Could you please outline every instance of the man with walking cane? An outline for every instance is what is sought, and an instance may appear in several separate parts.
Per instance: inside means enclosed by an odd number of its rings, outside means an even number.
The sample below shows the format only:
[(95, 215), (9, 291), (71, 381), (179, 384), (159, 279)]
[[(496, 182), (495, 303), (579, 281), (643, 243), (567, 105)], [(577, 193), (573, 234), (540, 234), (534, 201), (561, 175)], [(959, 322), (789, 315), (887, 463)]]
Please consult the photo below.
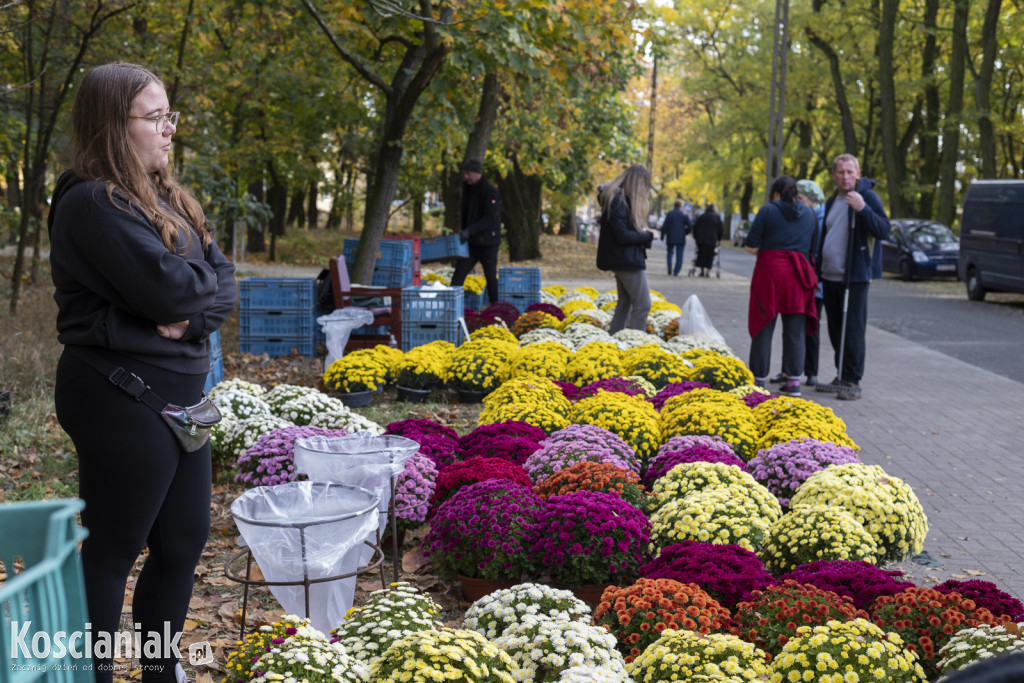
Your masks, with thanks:
[(817, 391), (836, 393), (841, 400), (855, 400), (861, 397), (860, 381), (864, 372), (866, 349), (867, 300), (869, 284), (873, 277), (881, 277), (881, 241), (890, 234), (890, 223), (880, 199), (872, 189), (876, 184), (874, 180), (861, 178), (858, 159), (850, 154), (842, 154), (835, 158), (831, 172), (837, 190), (826, 202), (823, 232), (817, 264), (819, 278), (823, 283), (823, 298), (830, 340), (834, 349), (837, 376), (830, 384), (817, 384)]

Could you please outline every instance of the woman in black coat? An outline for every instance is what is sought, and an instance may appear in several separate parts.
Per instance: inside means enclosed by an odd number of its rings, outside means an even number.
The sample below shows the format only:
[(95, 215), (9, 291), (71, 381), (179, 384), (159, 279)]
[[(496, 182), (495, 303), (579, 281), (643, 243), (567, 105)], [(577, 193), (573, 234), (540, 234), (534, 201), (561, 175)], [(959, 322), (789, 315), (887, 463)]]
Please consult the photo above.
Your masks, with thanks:
[(651, 181), (649, 172), (643, 165), (633, 165), (613, 181), (601, 187), (599, 193), (599, 202), (601, 206), (600, 229), (597, 256), (597, 268), (614, 272), (618, 295), (617, 305), (609, 329), (612, 334), (624, 328), (645, 330), (651, 303), (646, 277), (646, 250), (653, 242), (653, 234), (646, 229)]
[(709, 277), (709, 270), (713, 266), (715, 251), (720, 244), (723, 233), (723, 224), (721, 219), (718, 215), (713, 204), (707, 204), (705, 212), (697, 218), (693, 228), (693, 235), (697, 250), (696, 266), (700, 269), (699, 276), (704, 277)]

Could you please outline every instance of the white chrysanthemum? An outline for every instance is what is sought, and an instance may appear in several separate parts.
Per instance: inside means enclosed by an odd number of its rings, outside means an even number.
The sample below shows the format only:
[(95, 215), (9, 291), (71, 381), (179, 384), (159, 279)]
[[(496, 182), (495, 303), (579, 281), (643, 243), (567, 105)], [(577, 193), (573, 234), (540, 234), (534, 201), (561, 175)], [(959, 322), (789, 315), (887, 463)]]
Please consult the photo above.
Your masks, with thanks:
[(562, 346), (571, 351), (575, 351), (575, 344), (565, 336), (563, 332), (549, 328), (540, 328), (524, 333), (519, 339), (519, 344), (521, 347), (538, 344), (546, 342), (553, 342)]
[(269, 404), (261, 398), (245, 391), (238, 389), (230, 389), (211, 397), (212, 401), (222, 412), (226, 410), (239, 419), (243, 419), (260, 415), (271, 415), (272, 411)]
[(238, 378), (232, 378), (223, 381), (215, 385), (208, 394), (208, 397), (212, 399), (217, 395), (231, 391), (240, 391), (256, 397), (261, 397), (267, 392), (261, 385)]
[(278, 416), (289, 420), (297, 425), (309, 425), (314, 417), (320, 414), (338, 412), (346, 409), (343, 402), (339, 399), (317, 391), (297, 396), (275, 407), (272, 405), (273, 413)]
[(516, 680), (524, 682), (533, 681), (541, 667), (547, 676), (575, 667), (588, 667), (605, 671), (613, 675), (626, 676), (624, 660), (616, 648), (616, 638), (604, 628), (577, 621), (539, 616), (531, 616), (507, 627), (493, 643), (506, 652), (519, 666), (519, 671), (514, 673)]
[(590, 607), (575, 597), (571, 592), (540, 584), (524, 583), (505, 589), (501, 589), (481, 598), (472, 604), (466, 612), (463, 627), (480, 633), (491, 640), (501, 635), (508, 626), (533, 617), (559, 618), (570, 621), (575, 620), (589, 622), (592, 616)]
[(567, 303), (574, 301), (582, 301), (588, 303), (593, 303), (593, 299), (585, 293), (573, 290), (567, 292), (558, 298), (555, 305), (563, 306)]
[(395, 641), (415, 632), (436, 629), (441, 625), (438, 619), (441, 609), (429, 596), (422, 593), (407, 582), (397, 582), (388, 589), (372, 592), (364, 605), (352, 608), (346, 616), (345, 622), (331, 633), (338, 637), (338, 642), (357, 659), (372, 667), (376, 658)]
[(620, 350), (626, 350), (647, 345), (653, 345), (661, 348), (665, 348), (665, 341), (656, 335), (640, 330), (624, 329), (615, 333), (612, 337), (613, 342), (617, 345)]
[(322, 427), (328, 429), (345, 429), (349, 434), (363, 431), (376, 435), (384, 434), (384, 428), (368, 418), (346, 408), (344, 411), (339, 410), (334, 412), (316, 414), (310, 421), (310, 426)]

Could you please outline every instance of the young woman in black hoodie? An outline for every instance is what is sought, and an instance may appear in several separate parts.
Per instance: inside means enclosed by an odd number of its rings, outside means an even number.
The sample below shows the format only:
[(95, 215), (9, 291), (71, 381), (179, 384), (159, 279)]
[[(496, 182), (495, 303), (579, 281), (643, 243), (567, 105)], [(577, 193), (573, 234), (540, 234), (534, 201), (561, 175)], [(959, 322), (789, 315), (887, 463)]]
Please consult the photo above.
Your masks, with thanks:
[[(65, 347), (56, 371), (55, 404), (58, 421), (73, 440), (79, 463), (80, 497), (86, 502), (81, 518), (89, 534), (82, 547), (83, 570), (94, 646), (119, 631), (127, 577), (144, 546), (150, 550), (135, 587), (130, 630), (143, 633), (142, 681), (175, 681), (178, 664), (170, 648), (175, 635), (181, 633), (192, 592), (194, 571), (206, 541), (210, 524), (211, 467), (209, 443), (194, 452), (184, 452), (159, 414), (123, 391), (86, 359), (94, 356), (137, 375), (163, 400), (187, 407), (200, 402), (209, 366), (209, 335), (220, 327), (238, 299), (233, 267), (212, 240), (212, 228), (197, 201), (176, 182), (167, 166), (179, 113), (170, 111), (164, 86), (152, 72), (133, 64), (109, 64), (90, 69), (79, 86), (72, 113), (74, 144), (72, 168), (58, 179), (48, 216), (52, 277), (56, 290), (58, 339)], [(112, 659), (96, 649), (96, 681), (112, 681)]]

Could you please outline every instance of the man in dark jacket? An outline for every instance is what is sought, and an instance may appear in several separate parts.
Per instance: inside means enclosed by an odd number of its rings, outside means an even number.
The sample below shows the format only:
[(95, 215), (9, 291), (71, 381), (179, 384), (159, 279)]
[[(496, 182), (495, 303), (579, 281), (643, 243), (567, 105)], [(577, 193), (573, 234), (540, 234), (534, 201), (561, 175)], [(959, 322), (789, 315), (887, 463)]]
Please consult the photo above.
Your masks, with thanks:
[(461, 239), (468, 242), (469, 256), (461, 259), (456, 263), (451, 285), (455, 287), (462, 286), (466, 277), (479, 261), (487, 282), (487, 291), (491, 303), (498, 302), (497, 264), (499, 247), (501, 242), (500, 191), (483, 178), (483, 165), (480, 159), (470, 159), (463, 164), (463, 179), (461, 213)]
[[(674, 208), (666, 214), (661, 233), (661, 239), (667, 243), (667, 265), (668, 275), (678, 276), (683, 264), (686, 236), (691, 232), (691, 225), (689, 217), (682, 211), (683, 201), (677, 198), (674, 203)], [(673, 268), (673, 259), (674, 254), (677, 259)]]
[[(844, 400), (855, 400), (861, 397), (860, 380), (863, 376), (866, 352), (866, 332), (868, 287), (872, 278), (881, 276), (881, 243), (890, 233), (890, 223), (879, 197), (872, 189), (876, 184), (874, 180), (860, 177), (859, 161), (853, 155), (843, 154), (834, 159), (832, 175), (837, 190), (826, 202), (824, 223), (816, 261), (819, 278), (823, 284), (823, 298), (828, 324), (829, 336), (834, 349), (838, 376), (829, 384), (817, 384), (817, 390), (837, 393), (837, 397)], [(847, 301), (844, 314), (844, 300), (847, 296)], [(845, 317), (845, 338), (843, 331)]]

